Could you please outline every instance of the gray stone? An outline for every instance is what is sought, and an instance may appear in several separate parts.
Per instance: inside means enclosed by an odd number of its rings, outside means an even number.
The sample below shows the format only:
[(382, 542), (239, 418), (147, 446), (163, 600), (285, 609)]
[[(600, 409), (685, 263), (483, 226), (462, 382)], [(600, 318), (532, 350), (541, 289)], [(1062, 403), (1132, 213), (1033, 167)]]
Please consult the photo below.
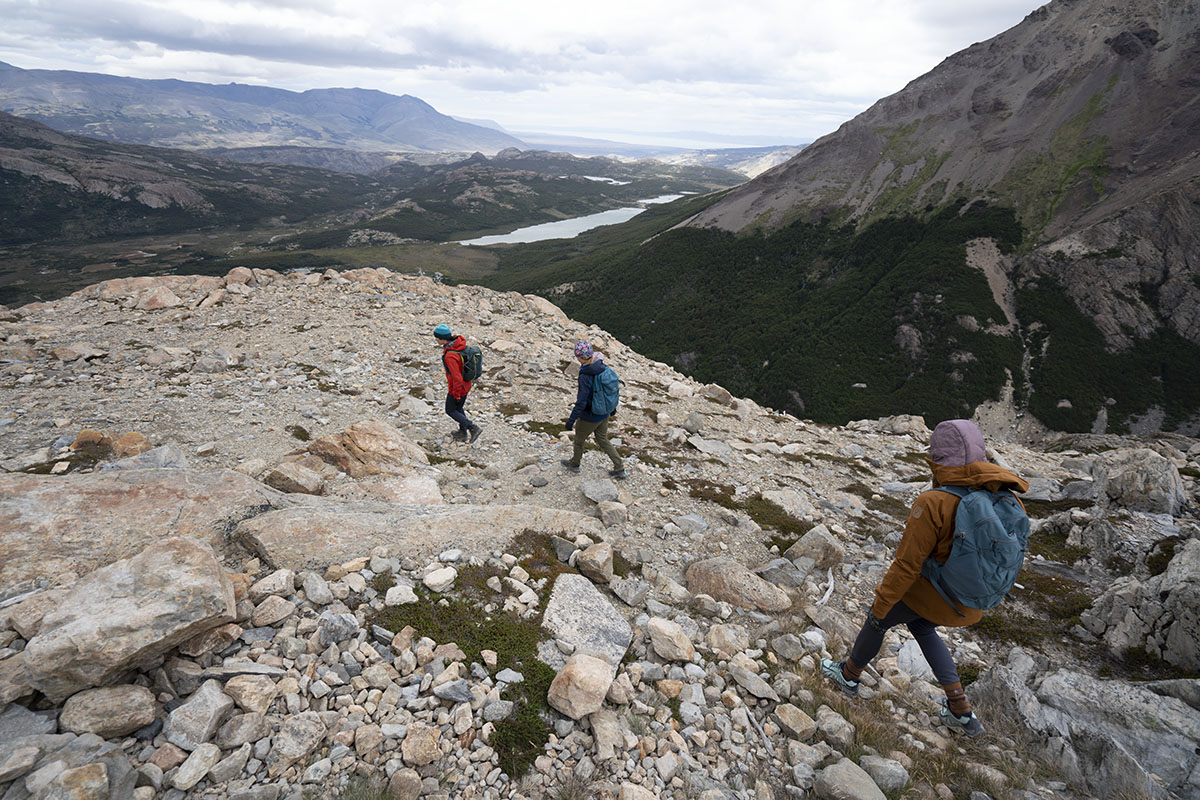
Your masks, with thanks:
[(505, 700), (500, 700), (489, 703), (482, 708), (482, 716), (485, 721), (494, 722), (508, 718), (512, 713), (514, 709), (514, 702)]
[(738, 664), (729, 663), (729, 672), (732, 678), (748, 692), (758, 698), (772, 700), (779, 703), (781, 697), (761, 678), (752, 672)]
[(631, 578), (615, 578), (609, 583), (609, 587), (618, 598), (631, 607), (637, 607), (644, 604), (651, 588), (647, 582)]
[(1098, 495), (1115, 505), (1133, 510), (1176, 515), (1188, 498), (1177, 468), (1167, 458), (1148, 448), (1109, 451), (1098, 456), (1094, 468), (1094, 478)]
[(214, 680), (208, 680), (183, 704), (170, 713), (164, 726), (164, 734), (168, 741), (184, 750), (191, 751), (210, 740), (216, 732), (221, 722), (234, 705), (234, 701), (222, 691), (221, 684)]
[(201, 632), (233, 620), (236, 606), (233, 587), (212, 550), (190, 539), (173, 538), (149, 546), (138, 555), (94, 571), (78, 581), (53, 611), (43, 618), (39, 632), (28, 643), (23, 657), (30, 683), (56, 702), (82, 689), (109, 684), (130, 669), (149, 662)]
[(594, 503), (609, 502), (616, 502), (619, 497), (619, 491), (612, 480), (604, 479), (586, 480), (581, 482), (580, 488), (584, 495)]
[(434, 687), (433, 692), (439, 699), (448, 700), (458, 703), (470, 703), (474, 699), (467, 681), (461, 679), (442, 684)]
[(771, 583), (788, 587), (797, 587), (803, 585), (806, 574), (798, 569), (792, 562), (784, 558), (777, 558), (756, 569), (755, 573)]
[(783, 554), (783, 558), (794, 561), (802, 557), (807, 557), (812, 559), (816, 568), (823, 570), (841, 565), (846, 551), (825, 525), (817, 525), (806, 533)]
[(57, 715), (52, 712), (34, 712), (18, 704), (10, 704), (0, 712), (0, 745), (29, 736), (48, 734), (54, 734), (58, 731)]
[(217, 745), (226, 750), (240, 747), (244, 744), (257, 742), (270, 734), (271, 726), (262, 712), (250, 712), (233, 716), (220, 727), (216, 734), (215, 741)]
[(817, 773), (814, 788), (815, 795), (822, 800), (886, 800), (885, 795), (864, 770), (848, 758), (843, 759)]
[(332, 603), (334, 598), (328, 583), (319, 575), (314, 572), (306, 572), (303, 577), (302, 584), (307, 599), (315, 605), (322, 606)]
[(174, 445), (163, 445), (139, 454), (120, 459), (100, 466), (99, 471), (142, 469), (189, 469), (186, 455), (180, 448)]
[[(625, 619), (587, 578), (581, 575), (561, 574), (556, 580), (544, 613), (542, 625), (553, 639), (560, 640), (572, 646), (573, 652), (600, 655), (611, 665), (614, 672), (627, 650), (632, 639), (632, 630)], [(549, 665), (559, 671), (565, 663), (565, 657), (550, 641), (539, 644), (539, 657)]]
[(197, 746), (179, 767), (172, 778), (172, 786), (182, 791), (187, 791), (199, 783), (220, 760), (221, 751), (215, 744), (205, 743)]
[(245, 767), (250, 757), (252, 750), (250, 743), (245, 743), (232, 753), (214, 765), (208, 773), (208, 777), (215, 783), (222, 783), (232, 780), (240, 775)]
[(286, 717), (278, 732), (274, 736), (271, 749), (266, 760), (269, 776), (278, 777), (293, 763), (305, 757), (319, 746), (325, 737), (326, 727), (317, 713), (311, 711)]
[(882, 791), (886, 793), (901, 791), (908, 783), (911, 777), (908, 772), (900, 762), (890, 759), (869, 755), (863, 755), (860, 760), (860, 765)]
[(323, 647), (327, 647), (331, 644), (336, 644), (357, 635), (359, 628), (357, 620), (353, 614), (335, 613), (331, 611), (324, 611), (318, 619), (317, 632), (319, 644)]

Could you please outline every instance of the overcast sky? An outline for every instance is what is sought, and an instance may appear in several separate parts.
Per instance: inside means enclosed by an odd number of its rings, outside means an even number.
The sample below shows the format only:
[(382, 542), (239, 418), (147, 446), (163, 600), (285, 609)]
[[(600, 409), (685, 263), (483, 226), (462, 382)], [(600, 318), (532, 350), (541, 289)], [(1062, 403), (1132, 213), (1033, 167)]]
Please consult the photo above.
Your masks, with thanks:
[(648, 142), (656, 132), (703, 131), (729, 137), (758, 137), (763, 144), (806, 141), (821, 136), (962, 48), (1012, 27), (1041, 4), (1033, 0), (754, 0), (741, 3), (724, 0), (517, 0), (510, 2), (459, 0), (0, 0), (0, 60), (25, 69), (68, 69), (144, 78), (172, 78), (211, 83), (249, 83), (299, 90), (329, 87), (361, 87), (417, 96), (448, 115), (496, 121), (511, 131), (544, 131)]

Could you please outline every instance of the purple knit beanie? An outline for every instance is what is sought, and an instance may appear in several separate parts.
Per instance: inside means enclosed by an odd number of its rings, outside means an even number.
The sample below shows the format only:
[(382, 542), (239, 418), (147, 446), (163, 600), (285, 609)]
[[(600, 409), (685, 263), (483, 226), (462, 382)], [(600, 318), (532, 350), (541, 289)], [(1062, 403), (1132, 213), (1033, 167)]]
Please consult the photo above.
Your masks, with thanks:
[(577, 358), (588, 359), (593, 358), (594, 352), (592, 345), (586, 341), (578, 341), (574, 347), (574, 353)]
[(958, 466), (987, 460), (984, 438), (978, 427), (972, 421), (961, 419), (940, 422), (932, 433), (930, 444), (930, 458), (937, 464), (944, 466)]

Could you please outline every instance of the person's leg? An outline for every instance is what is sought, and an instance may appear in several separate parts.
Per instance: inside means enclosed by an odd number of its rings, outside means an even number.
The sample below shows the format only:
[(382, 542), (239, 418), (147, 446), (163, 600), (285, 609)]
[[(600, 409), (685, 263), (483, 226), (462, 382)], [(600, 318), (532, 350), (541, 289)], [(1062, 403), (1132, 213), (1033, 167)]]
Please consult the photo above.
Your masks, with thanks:
[(896, 625), (910, 622), (921, 618), (902, 602), (897, 602), (885, 617), (877, 628), (868, 620), (861, 629), (847, 659), (843, 664), (843, 674), (848, 680), (857, 681), (863, 669), (878, 654), (887, 631)]
[(608, 441), (607, 434), (609, 418), (605, 417), (597, 426), (594, 433), (595, 439), (599, 448), (609, 456), (614, 466), (614, 471), (618, 472), (623, 469), (623, 462), (615, 447)]
[(575, 433), (573, 454), (570, 464), (573, 468), (580, 466), (585, 444), (587, 439), (592, 436), (597, 427), (598, 423), (588, 422), (581, 420), (577, 420), (574, 427)]
[(472, 424), (463, 411), (463, 406), (465, 402), (465, 398), (457, 399), (451, 395), (447, 394), (445, 405), (445, 413), (452, 419), (460, 425), (460, 433), (466, 434), (472, 426)]
[(948, 708), (959, 717), (971, 714), (971, 708), (964, 691), (951, 654), (936, 630), (936, 626), (923, 618), (918, 618), (908, 623), (908, 628), (913, 634), (925, 658), (946, 695)]

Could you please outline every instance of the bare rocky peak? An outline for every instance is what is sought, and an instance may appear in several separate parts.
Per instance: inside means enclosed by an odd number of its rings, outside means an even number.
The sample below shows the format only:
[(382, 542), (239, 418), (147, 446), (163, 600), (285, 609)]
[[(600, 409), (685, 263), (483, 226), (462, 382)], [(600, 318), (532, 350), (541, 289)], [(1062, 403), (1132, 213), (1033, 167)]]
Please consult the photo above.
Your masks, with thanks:
[(961, 51), (801, 152), (796, 158), (750, 182), (688, 223), (737, 231), (753, 224), (773, 228), (798, 218), (818, 219), (825, 215), (868, 220), (893, 212), (918, 211), (959, 198), (982, 198), (1016, 207), (1027, 230), (1052, 237), (1096, 222), (1197, 175), (1199, 167), (1194, 131), (1200, 128), (1200, 108), (1195, 103), (1200, 46), (1196, 4), (1150, 0), (1117, 4), (1057, 0), (1035, 11), (1015, 28)]

